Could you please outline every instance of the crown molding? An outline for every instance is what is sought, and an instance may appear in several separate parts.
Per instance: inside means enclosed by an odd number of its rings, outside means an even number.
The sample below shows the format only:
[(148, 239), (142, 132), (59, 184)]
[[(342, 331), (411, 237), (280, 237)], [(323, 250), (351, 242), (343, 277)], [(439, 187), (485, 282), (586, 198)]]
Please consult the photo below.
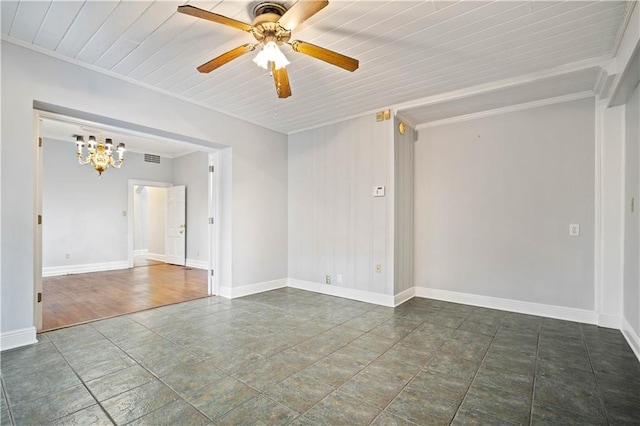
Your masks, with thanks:
[(417, 126), (416, 129), (417, 130), (470, 120), (481, 118), (534, 108), (576, 100), (594, 97), (594, 93), (591, 91), (586, 91), (573, 94), (556, 97), (525, 103), (469, 114), (440, 120), (426, 123)]

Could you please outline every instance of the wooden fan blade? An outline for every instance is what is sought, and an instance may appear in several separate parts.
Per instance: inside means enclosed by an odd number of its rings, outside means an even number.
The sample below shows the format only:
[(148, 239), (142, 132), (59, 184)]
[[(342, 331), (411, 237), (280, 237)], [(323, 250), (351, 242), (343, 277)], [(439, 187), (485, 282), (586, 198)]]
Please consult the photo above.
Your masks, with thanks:
[(279, 98), (286, 98), (291, 96), (291, 91), (287, 72), (285, 68), (276, 69), (274, 64), (272, 61), (272, 73), (273, 75), (277, 93)]
[(289, 43), (295, 51), (308, 55), (352, 72), (359, 68), (359, 61), (336, 52), (302, 41), (294, 41)]
[(248, 32), (252, 31), (253, 26), (241, 21), (240, 21), (202, 9), (189, 5), (183, 5), (178, 7), (177, 11), (181, 13), (189, 15), (207, 20), (225, 25)]
[(197, 70), (202, 73), (208, 73), (229, 62), (250, 51), (252, 51), (256, 48), (254, 44), (247, 43), (223, 54), (199, 66)]
[(278, 24), (288, 30), (292, 30), (300, 24), (315, 14), (328, 5), (328, 0), (298, 0), (292, 7), (287, 10), (283, 16), (279, 19)]

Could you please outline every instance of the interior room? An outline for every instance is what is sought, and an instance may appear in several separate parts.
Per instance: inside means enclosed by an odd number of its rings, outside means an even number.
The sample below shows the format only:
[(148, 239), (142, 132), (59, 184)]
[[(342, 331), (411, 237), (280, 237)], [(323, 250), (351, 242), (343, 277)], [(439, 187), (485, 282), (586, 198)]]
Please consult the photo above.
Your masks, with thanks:
[[(637, 424), (640, 417), (640, 118), (640, 8), (637, 1), (224, 1), (210, 2), (139, 2), (1, 1), (0, 324), (0, 424), (405, 424)], [(154, 182), (187, 189), (185, 264), (207, 275), (207, 297), (160, 306), (43, 333), (43, 283), (49, 274), (113, 273), (134, 266), (135, 254), (163, 258), (132, 226), (141, 195)], [(78, 166), (74, 136), (48, 137), (45, 123), (54, 117), (102, 129), (114, 143), (134, 144), (135, 135), (195, 150), (156, 165), (144, 162), (144, 150), (128, 152), (121, 168), (107, 167), (101, 180), (91, 166)], [(95, 245), (108, 234), (118, 242)], [(175, 238), (180, 227), (165, 227)], [(106, 188), (119, 181), (117, 194)], [(164, 257), (177, 253), (166, 245)], [(88, 243), (76, 234), (92, 234)]]
[[(105, 130), (64, 117), (43, 117), (40, 123), (43, 145), (41, 180), (42, 184), (42, 306), (42, 332), (67, 326), (208, 296), (209, 242), (208, 224), (209, 210), (209, 154), (188, 145), (157, 140), (112, 129)], [(100, 174), (88, 164), (78, 164), (76, 140), (78, 136), (119, 142), (126, 139), (124, 160), (117, 174), (106, 171)], [(169, 256), (167, 245), (168, 227), (167, 190), (181, 186), (188, 188), (182, 209), (186, 215), (180, 222), (184, 256), (177, 258)]]

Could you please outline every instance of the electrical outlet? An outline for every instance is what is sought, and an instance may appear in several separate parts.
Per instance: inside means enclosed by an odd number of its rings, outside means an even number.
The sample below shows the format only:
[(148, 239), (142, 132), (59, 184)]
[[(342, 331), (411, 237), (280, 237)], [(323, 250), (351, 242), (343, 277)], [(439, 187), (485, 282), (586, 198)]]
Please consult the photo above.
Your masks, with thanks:
[(380, 264), (376, 264), (375, 268), (375, 272), (379, 274), (380, 273), (382, 273), (382, 265)]
[(570, 224), (569, 227), (569, 235), (572, 236), (579, 236), (580, 234), (580, 228), (579, 224)]
[(70, 253), (66, 253), (65, 255), (65, 259), (70, 259)]
[(325, 281), (327, 285), (331, 285), (331, 275), (326, 275)]
[(342, 274), (337, 274), (336, 278), (337, 282), (337, 284), (342, 284), (342, 280), (343, 280)]

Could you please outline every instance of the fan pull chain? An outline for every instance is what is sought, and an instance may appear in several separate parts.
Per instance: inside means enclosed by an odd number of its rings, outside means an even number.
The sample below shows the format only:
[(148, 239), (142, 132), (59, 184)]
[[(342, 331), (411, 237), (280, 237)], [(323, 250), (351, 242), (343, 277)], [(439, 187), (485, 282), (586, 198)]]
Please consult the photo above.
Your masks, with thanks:
[[(273, 117), (273, 118), (275, 121), (278, 117), (278, 99), (280, 99), (276, 97), (274, 100), (275, 104), (274, 112)], [(278, 95), (279, 93), (279, 87), (278, 89)]]

